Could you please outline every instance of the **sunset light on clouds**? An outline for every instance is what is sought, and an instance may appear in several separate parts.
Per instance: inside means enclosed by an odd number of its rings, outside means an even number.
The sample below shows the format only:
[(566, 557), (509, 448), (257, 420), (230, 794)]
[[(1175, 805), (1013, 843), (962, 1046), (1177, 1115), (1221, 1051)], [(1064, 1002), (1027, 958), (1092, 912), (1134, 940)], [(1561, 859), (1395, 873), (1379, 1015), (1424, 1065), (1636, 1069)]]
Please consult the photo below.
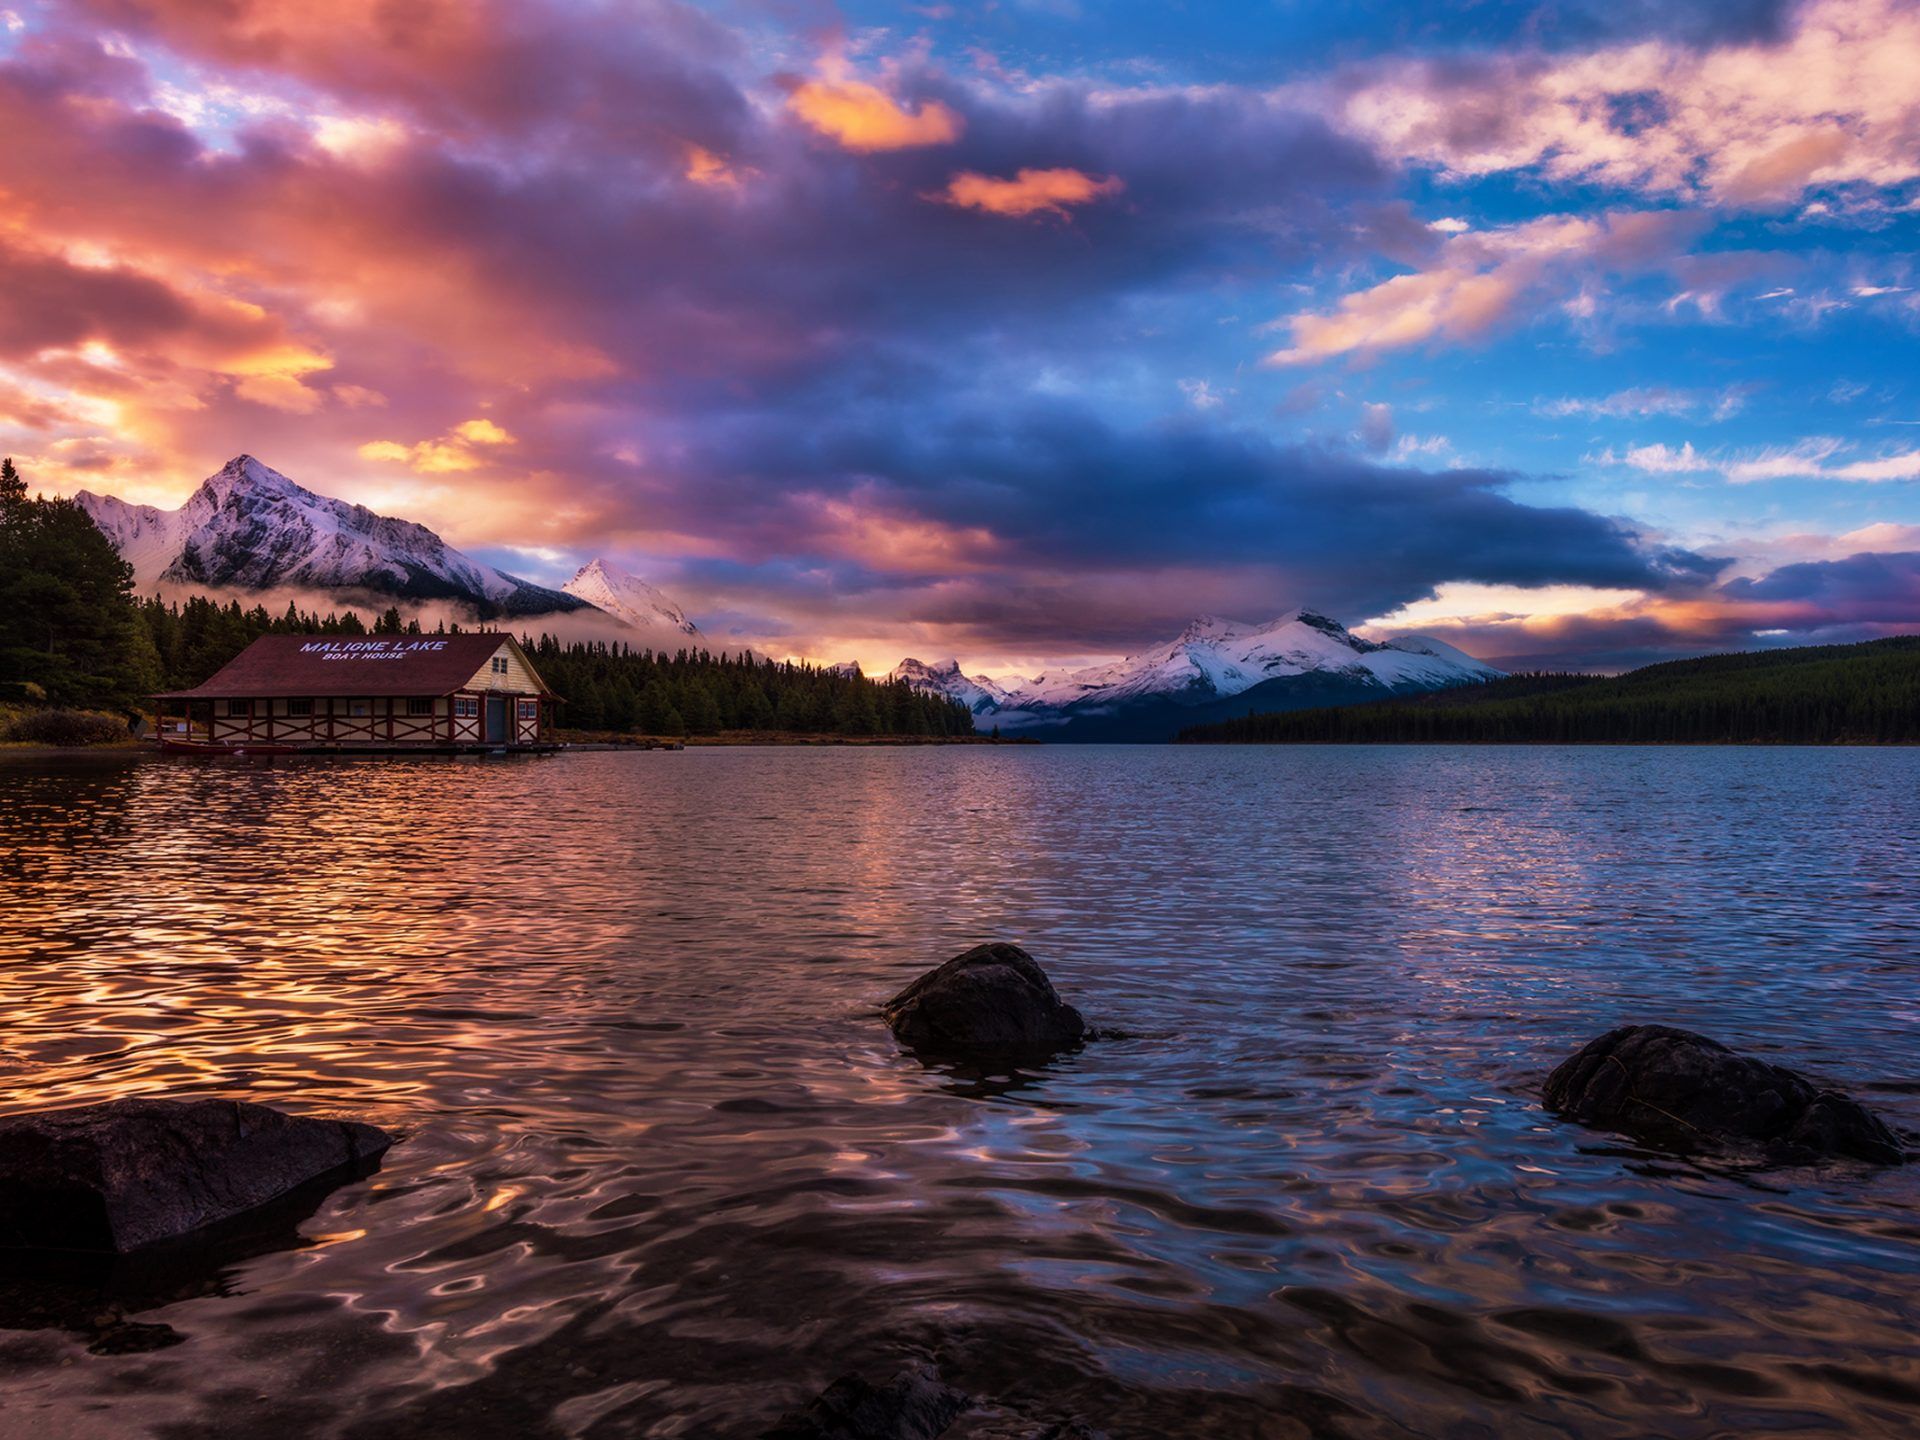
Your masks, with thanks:
[(1882, 635), (1920, 625), (1920, 389), (1911, 359), (1920, 322), (1920, 6), (1888, 0), (1472, 7), (1454, 20), (1388, 2), (1170, 18), (1159, 6), (774, 9), (670, 4), (28, 0), (0, 30), (0, 444), (39, 487), (171, 506), (242, 450), (316, 489), (430, 525), (452, 543), (545, 584), (604, 554), (671, 591), (715, 640), (886, 669), (904, 654), (959, 655), (973, 671), (1099, 659), (1169, 636), (1201, 611), (1259, 620), (1308, 603), (1380, 635), (1411, 625), (1504, 663), (1617, 667), (1677, 653)]

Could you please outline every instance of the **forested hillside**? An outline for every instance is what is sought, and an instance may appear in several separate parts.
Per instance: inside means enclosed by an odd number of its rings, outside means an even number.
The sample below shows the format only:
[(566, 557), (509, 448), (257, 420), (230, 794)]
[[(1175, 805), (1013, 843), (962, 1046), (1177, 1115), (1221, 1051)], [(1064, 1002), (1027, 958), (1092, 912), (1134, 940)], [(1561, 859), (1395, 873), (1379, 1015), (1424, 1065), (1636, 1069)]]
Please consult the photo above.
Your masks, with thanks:
[(566, 698), (559, 721), (566, 728), (661, 735), (711, 734), (734, 729), (854, 735), (963, 736), (974, 732), (973, 716), (960, 702), (914, 690), (902, 682), (886, 682), (808, 665), (781, 663), (745, 656), (717, 656), (703, 650), (664, 655), (605, 643), (565, 645), (543, 634), (529, 649), (547, 685)]
[(1841, 645), (1713, 656), (1653, 665), (1621, 676), (1525, 675), (1406, 700), (1315, 710), (1260, 714), (1181, 732), (1181, 741), (1204, 743), (1809, 743), (1920, 743), (1920, 635)]

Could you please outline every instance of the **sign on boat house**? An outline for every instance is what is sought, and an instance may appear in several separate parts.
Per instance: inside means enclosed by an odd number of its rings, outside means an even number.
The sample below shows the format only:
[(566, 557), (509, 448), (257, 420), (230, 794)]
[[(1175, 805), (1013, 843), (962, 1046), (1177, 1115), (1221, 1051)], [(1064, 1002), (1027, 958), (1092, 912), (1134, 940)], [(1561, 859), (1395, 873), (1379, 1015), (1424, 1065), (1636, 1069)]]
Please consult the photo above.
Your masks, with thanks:
[(264, 635), (202, 685), (156, 696), (156, 727), (163, 749), (199, 751), (454, 751), (549, 748), (556, 700), (517, 641), (504, 633), (479, 633), (358, 638), (309, 635)]

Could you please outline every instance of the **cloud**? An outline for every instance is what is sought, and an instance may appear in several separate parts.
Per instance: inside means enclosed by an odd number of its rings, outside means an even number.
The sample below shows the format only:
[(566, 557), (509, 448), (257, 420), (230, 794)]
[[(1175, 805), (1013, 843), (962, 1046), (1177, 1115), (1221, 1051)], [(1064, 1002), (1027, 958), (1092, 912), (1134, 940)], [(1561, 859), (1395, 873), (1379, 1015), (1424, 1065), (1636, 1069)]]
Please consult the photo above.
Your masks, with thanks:
[[(1580, 507), (1524, 505), (1518, 476), (1471, 466), (1429, 470), (1445, 441), (1399, 435), (1386, 412), (1328, 418), (1326, 444), (1300, 444), (1235, 368), (1249, 306), (1309, 275), (1342, 277), (1324, 305), (1288, 300), (1287, 349), (1323, 359), (1482, 339), (1546, 314), (1605, 324), (1619, 279), (1654, 275), (1713, 305), (1766, 263), (1722, 245), (1691, 255), (1698, 217), (1628, 208), (1493, 224), (1469, 195), (1416, 208), (1393, 198), (1400, 152), (1333, 124), (1298, 93), (943, 70), (929, 52), (863, 34), (860, 66), (769, 78), (768, 54), (813, 53), (770, 18), (749, 34), (666, 0), (610, 7), (475, 0), (422, 22), (383, 0), (313, 7), (290, 0), (70, 0), (0, 53), (0, 187), (18, 224), (0, 243), (0, 430), (32, 448), (35, 478), (167, 503), (241, 447), (347, 498), (394, 503), (462, 545), (512, 545), (539, 557), (611, 548), (647, 558), (690, 604), (777, 633), (913, 635), (915, 647), (1095, 653), (1157, 635), (1198, 607), (1252, 615), (1309, 600), (1358, 619), (1457, 584), (1633, 590), (1669, 608), (1712, 603), (1719, 562)], [(1780, 25), (1667, 22), (1668, 5), (1644, 23), (1702, 55)], [(1718, 390), (1686, 402), (1645, 389), (1591, 402), (1643, 414), (1712, 415)], [(1629, 130), (1658, 126), (1665, 99), (1614, 105)], [(1825, 466), (1899, 464), (1897, 456), (1847, 452)], [(1243, 407), (1272, 433), (1232, 422)]]
[(1392, 406), (1384, 403), (1367, 403), (1362, 406), (1362, 416), (1358, 432), (1361, 447), (1370, 454), (1378, 455), (1384, 453), (1393, 445), (1396, 435)]
[(1797, 632), (1840, 625), (1868, 625), (1910, 629), (1920, 611), (1920, 551), (1861, 553), (1843, 559), (1789, 564), (1758, 578), (1731, 580), (1722, 591), (1729, 601), (1767, 607), (1766, 614), (1776, 626)]
[(1618, 453), (1611, 448), (1588, 458), (1597, 464), (1626, 466), (1655, 474), (1715, 472), (1738, 484), (1781, 479), (1805, 479), (1868, 483), (1920, 479), (1920, 449), (1896, 450), (1872, 458), (1829, 463), (1848, 448), (1846, 443), (1834, 437), (1814, 437), (1791, 444), (1729, 453), (1702, 453), (1689, 442), (1677, 448), (1661, 443), (1627, 447)]
[[(1349, 454), (1287, 445), (1214, 423), (1117, 428), (1076, 405), (1059, 403), (937, 417), (907, 411), (838, 422), (770, 416), (689, 436), (657, 501), (669, 507), (696, 503), (722, 520), (724, 569), (696, 562), (689, 573), (776, 611), (804, 605), (826, 569), (837, 604), (886, 612), (902, 622), (959, 626), (983, 648), (1009, 649), (1047, 641), (1078, 651), (1131, 643), (1187, 620), (1199, 596), (1224, 599), (1230, 612), (1259, 613), (1307, 601), (1356, 618), (1386, 612), (1451, 579), (1522, 585), (1568, 583), (1652, 591), (1697, 585), (1719, 571), (1719, 562), (1660, 545), (1626, 524), (1574, 508), (1526, 506), (1505, 495), (1508, 475), (1465, 467), (1432, 472), (1368, 463)], [(847, 515), (832, 505), (938, 527), (940, 535), (973, 536), (968, 548), (983, 567), (960, 576), (937, 554), (916, 571), (896, 564), (880, 578), (837, 543)], [(778, 475), (777, 488), (748, 479)]]
[(1742, 483), (1773, 479), (1798, 478), (1860, 482), (1878, 482), (1920, 478), (1920, 450), (1893, 452), (1871, 459), (1829, 464), (1829, 460), (1847, 447), (1837, 439), (1816, 437), (1791, 446), (1769, 448), (1726, 461), (1722, 467), (1729, 480)]
[(1269, 364), (1294, 366), (1350, 354), (1366, 356), (1428, 342), (1470, 342), (1517, 321), (1594, 276), (1672, 266), (1680, 244), (1697, 230), (1697, 222), (1671, 212), (1618, 212), (1591, 217), (1551, 215), (1501, 229), (1460, 234), (1445, 241), (1421, 269), (1345, 295), (1331, 312), (1302, 312), (1283, 318), (1293, 343), (1267, 356)]
[(477, 470), (487, 463), (479, 448), (515, 444), (515, 437), (491, 420), (482, 417), (463, 422), (441, 437), (407, 444), (386, 440), (377, 440), (360, 444), (357, 452), (362, 459), (401, 464), (422, 474), (456, 473)]
[(1680, 656), (1772, 646), (1851, 642), (1911, 632), (1920, 609), (1920, 551), (1861, 552), (1834, 559), (1788, 563), (1756, 577), (1737, 577), (1715, 586), (1667, 594), (1496, 590), (1477, 593), (1474, 587), (1443, 587), (1435, 602), (1383, 618), (1373, 628), (1391, 633), (1417, 628), (1510, 668), (1623, 670)]
[(1592, 458), (1596, 464), (1622, 465), (1655, 474), (1682, 474), (1717, 470), (1721, 468), (1719, 464), (1698, 453), (1689, 441), (1677, 448), (1661, 443), (1629, 447), (1617, 455), (1611, 448)]
[(1064, 167), (1040, 170), (1022, 168), (1012, 180), (997, 179), (970, 171), (954, 175), (944, 190), (933, 197), (945, 203), (964, 208), (975, 208), (1001, 215), (1021, 217), (1043, 212), (1065, 218), (1069, 206), (1084, 205), (1100, 198), (1118, 194), (1124, 187), (1116, 177), (1093, 177), (1074, 169)]
[(1776, 35), (1764, 31), (1701, 47), (1650, 38), (1564, 55), (1520, 52), (1388, 62), (1354, 74), (1339, 101), (1347, 124), (1397, 156), (1459, 180), (1525, 170), (1562, 184), (1585, 184), (1736, 206), (1781, 206), (1812, 189), (1900, 186), (1920, 177), (1920, 95), (1910, 81), (1920, 62), (1920, 11), (1900, 0), (1806, 0)]
[(804, 123), (852, 152), (867, 153), (948, 144), (959, 138), (965, 126), (959, 113), (937, 100), (926, 100), (910, 109), (873, 84), (852, 78), (842, 65), (831, 65), (823, 78), (800, 82), (788, 93), (787, 108)]
[(1668, 417), (1724, 420), (1742, 412), (1750, 390), (1746, 385), (1731, 385), (1714, 391), (1662, 385), (1630, 387), (1599, 398), (1564, 397), (1535, 402), (1534, 413), (1547, 417), (1626, 418)]
[(460, 439), (474, 444), (495, 445), (514, 443), (514, 437), (503, 428), (485, 417), (467, 420), (455, 427), (453, 433)]

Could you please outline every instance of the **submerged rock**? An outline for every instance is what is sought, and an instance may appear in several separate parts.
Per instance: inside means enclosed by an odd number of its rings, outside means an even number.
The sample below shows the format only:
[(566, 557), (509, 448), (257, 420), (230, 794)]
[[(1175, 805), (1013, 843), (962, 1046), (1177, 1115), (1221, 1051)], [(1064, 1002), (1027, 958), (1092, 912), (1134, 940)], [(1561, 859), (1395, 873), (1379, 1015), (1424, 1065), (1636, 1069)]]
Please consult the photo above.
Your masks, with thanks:
[(390, 1146), (392, 1137), (371, 1125), (291, 1116), (262, 1105), (221, 1100), (179, 1101), (132, 1099), (0, 1119), (0, 1247), (126, 1252), (238, 1217), (311, 1185), (364, 1173)]
[(130, 1321), (122, 1319), (99, 1327), (88, 1347), (89, 1352), (98, 1355), (117, 1355), (147, 1353), (182, 1343), (185, 1338), (167, 1324)]
[(1089, 1031), (1079, 1011), (1061, 1000), (1042, 968), (1020, 946), (991, 942), (962, 953), (919, 979), (888, 1001), (883, 1012), (895, 1036), (906, 1046), (931, 1053), (1038, 1060), (1084, 1042)]
[(932, 1440), (943, 1433), (970, 1402), (968, 1395), (944, 1385), (929, 1366), (917, 1365), (905, 1369), (884, 1385), (877, 1388), (855, 1373), (841, 1376), (805, 1407), (788, 1415), (763, 1435), (762, 1440)]
[(1642, 1025), (1618, 1028), (1596, 1038), (1551, 1074), (1542, 1097), (1547, 1108), (1568, 1118), (1682, 1149), (1727, 1142), (1760, 1145), (1787, 1159), (1843, 1157), (1885, 1164), (1899, 1164), (1907, 1157), (1895, 1135), (1873, 1113), (1840, 1092), (1820, 1088), (1797, 1072), (1740, 1055), (1703, 1035), (1664, 1026)]

